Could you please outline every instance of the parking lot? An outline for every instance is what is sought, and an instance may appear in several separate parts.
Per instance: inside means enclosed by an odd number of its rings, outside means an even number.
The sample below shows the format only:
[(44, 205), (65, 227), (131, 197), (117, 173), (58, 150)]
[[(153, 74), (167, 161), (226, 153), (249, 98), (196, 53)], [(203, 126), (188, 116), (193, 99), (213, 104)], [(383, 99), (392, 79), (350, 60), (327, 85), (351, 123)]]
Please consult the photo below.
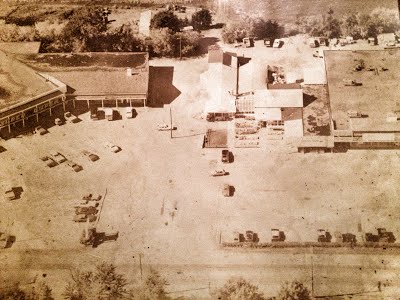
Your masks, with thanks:
[[(142, 253), (144, 264), (171, 265), (195, 265), (248, 264), (251, 259), (258, 263), (275, 256), (271, 254), (245, 254), (233, 251), (227, 252), (219, 248), (219, 241), (228, 241), (234, 231), (252, 230), (258, 233), (261, 242), (271, 241), (271, 227), (285, 231), (288, 241), (315, 241), (320, 228), (344, 233), (375, 232), (377, 227), (385, 227), (400, 238), (400, 228), (397, 217), (400, 174), (396, 171), (400, 165), (399, 151), (354, 151), (319, 155), (270, 151), (264, 147), (251, 149), (231, 149), (235, 162), (222, 165), (220, 149), (201, 149), (201, 142), (209, 124), (199, 117), (204, 103), (198, 102), (198, 75), (207, 67), (205, 57), (191, 61), (175, 62), (174, 84), (182, 93), (171, 105), (174, 125), (178, 127), (171, 140), (169, 132), (157, 131), (157, 124), (169, 122), (170, 108), (138, 108), (136, 118), (109, 122), (105, 120), (91, 121), (88, 113), (80, 116), (82, 122), (50, 127), (46, 135), (29, 135), (0, 142), (7, 151), (0, 153), (0, 190), (2, 194), (11, 186), (20, 186), (24, 189), (20, 199), (12, 201), (1, 200), (0, 227), (17, 237), (13, 247), (6, 249), (8, 255), (17, 257), (0, 270), (12, 274), (13, 263), (22, 266), (25, 262), (24, 255), (33, 250), (60, 251), (58, 259), (65, 264), (60, 272), (78, 264), (88, 267), (95, 261), (108, 260), (124, 267), (138, 263), (138, 254)], [(79, 243), (79, 236), (85, 225), (72, 222), (74, 214), (73, 204), (87, 193), (103, 194), (104, 202), (98, 228), (102, 231), (119, 231), (118, 241), (105, 243), (94, 249), (84, 249)], [(64, 163), (49, 169), (39, 157), (57, 151), (83, 167), (83, 171), (75, 172)], [(235, 186), (234, 197), (223, 197), (222, 190), (224, 182)], [(214, 178), (209, 174), (218, 167), (224, 167), (231, 174)], [(100, 159), (94, 163), (81, 154), (82, 149), (98, 155)], [(104, 147), (105, 141), (120, 146), (122, 151), (114, 153)], [(172, 286), (186, 287), (177, 276), (168, 276)], [(233, 272), (210, 276), (221, 283)], [(83, 259), (70, 255), (76, 252), (95, 256), (91, 259)], [(300, 254), (291, 258), (299, 263), (306, 263), (304, 255)], [(266, 290), (275, 292), (281, 281), (277, 280)], [(162, 65), (172, 64), (167, 60), (155, 60), (153, 64)], [(37, 273), (42, 267), (31, 262), (30, 267)], [(370, 260), (373, 266), (379, 260), (365, 256), (361, 260)], [(281, 273), (279, 280), (285, 279), (288, 273)], [(233, 125), (220, 123), (215, 125), (221, 127)], [(278, 49), (263, 49), (262, 51), (281, 51)], [(277, 142), (279, 147), (285, 148), (283, 142)], [(300, 272), (295, 276), (309, 276)]]

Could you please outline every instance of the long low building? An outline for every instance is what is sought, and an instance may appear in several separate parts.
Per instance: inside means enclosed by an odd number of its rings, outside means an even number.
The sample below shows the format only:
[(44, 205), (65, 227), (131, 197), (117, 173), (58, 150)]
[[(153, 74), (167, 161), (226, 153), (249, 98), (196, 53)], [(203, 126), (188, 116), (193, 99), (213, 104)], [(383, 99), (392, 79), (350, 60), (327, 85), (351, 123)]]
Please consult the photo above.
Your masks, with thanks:
[(69, 54), (64, 53), (54, 54), (22, 53), (11, 50), (16, 48), (9, 45), (0, 46), (0, 66), (2, 70), (0, 77), (0, 86), (3, 90), (3, 97), (0, 101), (0, 136), (10, 135), (14, 128), (17, 130), (38, 122), (43, 114), (50, 115), (59, 107), (65, 110), (84, 105), (87, 109), (99, 107), (140, 106), (146, 106), (148, 98), (149, 76), (148, 53), (91, 53)]

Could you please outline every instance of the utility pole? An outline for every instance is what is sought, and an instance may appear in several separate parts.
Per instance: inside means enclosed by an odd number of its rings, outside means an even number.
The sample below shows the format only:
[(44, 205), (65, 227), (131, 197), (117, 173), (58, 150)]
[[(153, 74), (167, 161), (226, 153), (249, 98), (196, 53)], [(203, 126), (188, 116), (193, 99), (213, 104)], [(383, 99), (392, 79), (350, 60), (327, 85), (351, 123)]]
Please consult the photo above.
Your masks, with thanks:
[(170, 108), (170, 138), (172, 139), (173, 138), (172, 133), (173, 129), (172, 125), (173, 127), (172, 122), (172, 114), (171, 105)]
[(311, 254), (311, 293), (312, 299), (315, 299), (314, 290), (314, 277), (313, 262), (313, 257)]
[(182, 36), (181, 34), (179, 38), (180, 44), (180, 60), (182, 60)]
[(140, 271), (141, 281), (143, 279), (142, 276), (143, 276), (142, 263), (142, 259), (141, 258), (142, 254), (140, 252), (139, 255), (139, 259), (140, 267)]

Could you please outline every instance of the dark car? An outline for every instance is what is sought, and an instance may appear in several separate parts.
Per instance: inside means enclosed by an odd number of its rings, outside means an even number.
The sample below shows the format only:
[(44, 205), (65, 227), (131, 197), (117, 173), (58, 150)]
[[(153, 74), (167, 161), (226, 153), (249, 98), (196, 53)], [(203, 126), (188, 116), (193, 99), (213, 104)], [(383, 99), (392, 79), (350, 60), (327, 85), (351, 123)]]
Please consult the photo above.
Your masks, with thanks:
[(221, 161), (224, 163), (229, 163), (229, 150), (225, 149), (223, 151), (222, 149), (221, 156), (222, 154)]
[(82, 154), (86, 157), (91, 161), (94, 162), (98, 160), (99, 160), (99, 156), (90, 152), (86, 150), (84, 150), (83, 149)]

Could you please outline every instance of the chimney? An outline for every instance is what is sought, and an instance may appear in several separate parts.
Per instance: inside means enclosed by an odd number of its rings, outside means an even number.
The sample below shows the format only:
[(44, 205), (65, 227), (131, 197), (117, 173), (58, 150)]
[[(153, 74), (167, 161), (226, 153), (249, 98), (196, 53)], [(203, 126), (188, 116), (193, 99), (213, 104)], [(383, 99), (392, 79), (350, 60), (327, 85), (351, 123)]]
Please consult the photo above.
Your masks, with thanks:
[(126, 70), (126, 74), (128, 77), (132, 76), (132, 68), (127, 68)]

